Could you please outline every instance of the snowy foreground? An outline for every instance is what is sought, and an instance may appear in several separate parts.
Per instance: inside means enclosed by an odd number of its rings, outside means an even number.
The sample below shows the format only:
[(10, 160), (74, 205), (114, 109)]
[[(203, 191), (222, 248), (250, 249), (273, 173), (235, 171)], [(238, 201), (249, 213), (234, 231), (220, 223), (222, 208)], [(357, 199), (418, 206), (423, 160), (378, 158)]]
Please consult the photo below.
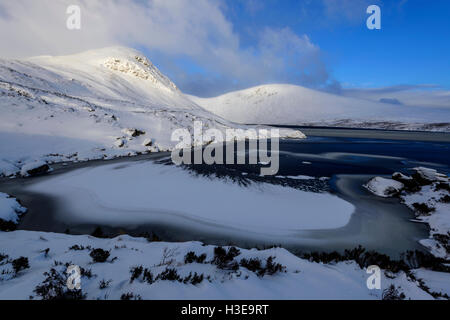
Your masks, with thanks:
[(435, 107), (392, 104), (358, 98), (335, 95), (294, 85), (282, 84), (270, 84), (228, 93), (214, 98), (202, 98), (190, 96), (191, 100), (208, 110), (224, 118), (238, 123), (292, 125), (304, 125), (342, 127), (415, 130), (436, 131), (450, 131), (450, 110), (449, 106)]
[(400, 173), (393, 173), (392, 179), (379, 177), (375, 177), (367, 183), (366, 188), (373, 193), (382, 197), (399, 197), (401, 201), (415, 212), (417, 221), (428, 224), (430, 228), (430, 238), (419, 241), (422, 245), (429, 249), (434, 256), (443, 258), (447, 260), (450, 259), (450, 178), (443, 174), (438, 173), (436, 170), (427, 168), (420, 167), (414, 169), (415, 173), (411, 176), (407, 176)]
[[(369, 290), (366, 284), (369, 274), (352, 261), (327, 264), (317, 263), (298, 258), (282, 248), (275, 248), (259, 251), (223, 247), (224, 251), (216, 247), (203, 245), (198, 242), (175, 243), (149, 242), (144, 238), (132, 238), (124, 235), (113, 239), (101, 239), (90, 236), (81, 236), (25, 231), (0, 232), (1, 249), (0, 254), (0, 299), (33, 299), (65, 297), (73, 297), (66, 286), (67, 278), (66, 270), (69, 265), (78, 265), (81, 271), (81, 292), (74, 296), (89, 299), (279, 299), (378, 299), (390, 297), (403, 296), (407, 299), (434, 299), (428, 292), (450, 293), (450, 282), (442, 281), (448, 274), (420, 269), (399, 273), (381, 272), (381, 289)], [(423, 290), (423, 282), (429, 287)]]
[[(22, 231), (0, 232), (0, 299), (49, 299), (60, 298), (109, 299), (420, 299), (447, 298), (450, 293), (450, 275), (441, 271), (441, 267), (433, 270), (415, 267), (407, 268), (402, 264), (392, 262), (385, 256), (357, 249), (342, 256), (307, 255), (300, 258), (281, 248), (273, 248), (265, 250), (249, 250), (231, 247), (217, 247), (196, 242), (182, 242), (170, 243), (157, 241), (154, 237), (138, 238), (122, 235), (112, 239), (106, 239), (85, 235), (80, 236), (20, 230)], [(10, 214), (7, 218), (16, 221), (25, 210), (16, 200), (1, 193), (0, 207)], [(367, 282), (370, 276), (367, 272), (367, 266), (382, 264), (380, 289), (368, 289)], [(67, 286), (68, 268), (73, 265), (78, 266), (81, 274), (81, 290), (69, 290)]]
[[(204, 128), (216, 128), (223, 132), (228, 128), (239, 128), (246, 129), (251, 127), (234, 124), (207, 111), (189, 99), (141, 53), (132, 49), (116, 47), (89, 51), (74, 55), (57, 57), (45, 56), (21, 60), (10, 60), (0, 59), (0, 108), (2, 112), (0, 119), (0, 175), (13, 175), (24, 171), (24, 167), (38, 167), (37, 163), (49, 163), (63, 161), (80, 161), (171, 150), (178, 143), (170, 140), (173, 130), (180, 128), (188, 129), (192, 136), (194, 121), (201, 121)], [(281, 137), (305, 138), (303, 134), (293, 130), (283, 129), (280, 133)], [(202, 144), (194, 140), (193, 145)]]

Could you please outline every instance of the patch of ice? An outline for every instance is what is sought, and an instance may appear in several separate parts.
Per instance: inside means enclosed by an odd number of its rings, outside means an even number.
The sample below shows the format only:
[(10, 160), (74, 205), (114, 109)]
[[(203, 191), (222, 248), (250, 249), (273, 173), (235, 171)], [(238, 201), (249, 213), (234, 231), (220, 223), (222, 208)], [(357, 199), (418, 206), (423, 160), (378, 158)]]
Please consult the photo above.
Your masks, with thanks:
[(353, 205), (331, 194), (307, 192), (288, 187), (266, 183), (254, 183), (247, 187), (241, 186), (231, 181), (194, 176), (180, 167), (163, 165), (145, 161), (135, 162), (122, 168), (112, 164), (78, 170), (53, 177), (29, 186), (27, 190), (50, 194), (61, 198), (66, 204), (65, 216), (60, 219), (89, 223), (97, 223), (101, 222), (112, 225), (150, 223), (158, 221), (189, 225), (195, 228), (207, 228), (218, 225), (225, 232), (246, 231), (261, 234), (265, 237), (271, 235), (288, 235), (297, 230), (330, 229), (341, 227), (347, 224), (354, 210)]

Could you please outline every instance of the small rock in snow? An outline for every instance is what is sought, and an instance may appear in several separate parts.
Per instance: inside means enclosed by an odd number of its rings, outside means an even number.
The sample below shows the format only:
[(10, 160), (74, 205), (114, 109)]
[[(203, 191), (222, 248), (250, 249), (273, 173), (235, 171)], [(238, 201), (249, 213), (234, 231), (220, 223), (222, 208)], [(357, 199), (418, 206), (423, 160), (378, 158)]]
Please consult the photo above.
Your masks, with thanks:
[(114, 143), (115, 146), (119, 148), (123, 147), (125, 143), (123, 139), (119, 138), (117, 138), (117, 139)]
[(422, 185), (428, 185), (436, 181), (447, 181), (447, 176), (444, 175), (439, 173), (434, 169), (421, 167), (417, 167), (412, 169), (415, 170), (415, 174), (414, 172), (413, 177), (419, 183)]
[(393, 197), (398, 195), (404, 187), (403, 183), (396, 181), (392, 179), (388, 179), (380, 177), (375, 177), (370, 180), (365, 186), (368, 190), (378, 196), (383, 197)]
[(144, 146), (148, 146), (146, 147), (152, 146), (153, 142), (153, 140), (151, 139), (145, 139), (143, 143)]
[(145, 131), (140, 130), (132, 128), (126, 128), (128, 129), (123, 129), (122, 132), (132, 137), (137, 137), (145, 134)]
[(45, 173), (49, 171), (50, 167), (45, 163), (47, 162), (39, 161), (35, 161), (26, 164), (21, 167), (21, 172), (20, 172), (22, 176), (32, 176)]

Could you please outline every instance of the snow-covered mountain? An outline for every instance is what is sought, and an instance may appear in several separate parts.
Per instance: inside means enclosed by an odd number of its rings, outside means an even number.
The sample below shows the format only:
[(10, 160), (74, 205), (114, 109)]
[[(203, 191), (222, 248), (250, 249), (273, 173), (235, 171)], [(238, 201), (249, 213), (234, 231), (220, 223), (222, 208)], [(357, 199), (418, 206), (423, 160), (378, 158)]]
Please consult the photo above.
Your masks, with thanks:
[(23, 166), (35, 161), (51, 162), (69, 160), (83, 160), (135, 154), (139, 152), (169, 150), (175, 146), (176, 142), (171, 141), (171, 133), (178, 128), (188, 128), (192, 133), (193, 121), (198, 120), (203, 122), (204, 127), (223, 129), (239, 126), (206, 111), (188, 98), (141, 53), (132, 49), (120, 47), (111, 47), (68, 56), (53, 57), (48, 55), (21, 60), (0, 60), (0, 174), (8, 175), (19, 171)]
[(255, 124), (301, 125), (318, 125), (375, 128), (404, 129), (450, 131), (450, 108), (441, 108), (415, 107), (403, 105), (383, 103), (331, 94), (294, 85), (277, 84), (259, 86), (244, 90), (229, 93), (213, 98), (202, 98), (190, 96), (191, 100), (208, 110), (228, 120), (240, 123)]

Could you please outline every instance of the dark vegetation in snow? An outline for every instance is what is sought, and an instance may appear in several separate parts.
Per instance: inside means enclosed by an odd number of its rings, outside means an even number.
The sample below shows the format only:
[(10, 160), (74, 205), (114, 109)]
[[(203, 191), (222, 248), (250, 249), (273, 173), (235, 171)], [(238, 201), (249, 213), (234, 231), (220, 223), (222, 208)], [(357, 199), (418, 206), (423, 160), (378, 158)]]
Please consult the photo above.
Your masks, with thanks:
[(0, 218), (0, 231), (6, 231), (4, 232), (12, 231), (16, 230), (18, 225), (11, 221), (6, 221)]
[(230, 270), (235, 271), (239, 269), (239, 264), (233, 259), (236, 257), (240, 254), (240, 250), (235, 247), (231, 247), (227, 250), (220, 246), (214, 248), (214, 258), (212, 262), (214, 264), (220, 269), (226, 270)]
[(58, 270), (55, 268), (51, 268), (49, 271), (44, 273), (45, 278), (43, 282), (34, 288), (34, 292), (44, 300), (82, 300), (86, 298), (86, 294), (82, 293), (82, 289), (76, 289), (72, 290), (68, 289), (67, 284), (67, 276), (64, 270)]
[[(4, 254), (0, 253), (0, 266), (2, 266), (10, 264), (12, 268), (13, 272), (6, 270), (2, 270), (1, 275), (13, 274), (12, 275), (12, 277), (17, 277), (20, 272), (26, 269), (29, 269), (30, 267), (28, 258), (26, 257), (21, 256), (21, 257), (15, 259), (11, 259), (7, 254)], [(2, 280), (1, 276), (0, 280)]]
[(90, 253), (90, 255), (95, 263), (102, 263), (106, 262), (109, 256), (110, 256), (110, 252), (108, 251), (106, 251), (100, 248), (96, 248), (98, 249), (93, 249)]
[(255, 273), (262, 278), (265, 275), (273, 275), (276, 273), (285, 271), (286, 268), (280, 264), (274, 262), (274, 257), (271, 256), (266, 259), (265, 268), (262, 262), (259, 258), (242, 259), (239, 265)]
[[(286, 267), (274, 261), (275, 257), (268, 257), (263, 264), (259, 258), (249, 259), (241, 259), (239, 263), (235, 258), (240, 255), (240, 251), (235, 247), (230, 247), (227, 249), (220, 246), (214, 248), (214, 258), (210, 261), (206, 261), (207, 255), (204, 253), (197, 255), (192, 251), (188, 252), (184, 257), (185, 264), (200, 263), (198, 264), (209, 263), (215, 265), (218, 269), (230, 272), (236, 272), (239, 268), (239, 264), (261, 277), (265, 275), (273, 275), (279, 272), (285, 271)], [(196, 285), (200, 283), (205, 279), (211, 281), (210, 277), (203, 274), (189, 272), (188, 276), (181, 276), (176, 268), (167, 266), (173, 263), (172, 259), (155, 266), (156, 267), (167, 265), (165, 269), (158, 274), (154, 275), (150, 269), (140, 265), (134, 266), (130, 268), (130, 284), (135, 281), (144, 282), (151, 284), (157, 281), (174, 281), (186, 284)]]
[(175, 268), (166, 268), (166, 269), (156, 276), (156, 281), (160, 280), (167, 281), (175, 281), (182, 282), (182, 279)]
[(184, 277), (184, 278), (179, 275), (177, 269), (167, 267), (160, 273), (155, 277), (153, 275), (151, 271), (147, 268), (145, 268), (141, 265), (139, 266), (135, 266), (130, 269), (130, 284), (137, 280), (151, 284), (157, 281), (174, 281), (181, 282), (185, 284), (189, 283), (195, 285), (200, 283), (204, 280), (204, 275), (190, 272), (188, 276)]
[(103, 290), (109, 287), (113, 280), (112, 279), (108, 280), (102, 279), (99, 283), (99, 289), (102, 290)]
[(446, 195), (444, 196), (440, 199), (439, 200), (440, 202), (445, 203), (450, 203), (450, 195)]
[(425, 203), (414, 203), (412, 204), (416, 212), (420, 214), (421, 215), (428, 215), (436, 210), (434, 209), (436, 208), (431, 207)]
[(93, 237), (100, 238), (106, 238), (106, 237), (103, 232), (103, 231), (99, 225), (91, 234)]
[(12, 260), (12, 262), (11, 263), (15, 273), (16, 275), (21, 271), (30, 268), (29, 263), (29, 261), (27, 257), (19, 257), (19, 258)]
[(122, 294), (120, 299), (123, 300), (142, 300), (142, 297), (139, 295), (138, 294), (136, 295), (133, 293), (130, 292)]
[(185, 256), (184, 260), (185, 264), (196, 263), (204, 263), (206, 259), (206, 254), (202, 254), (199, 256), (197, 256), (193, 251), (189, 251)]
[(392, 284), (388, 287), (388, 288), (383, 291), (382, 296), (382, 300), (403, 300), (405, 299), (405, 295), (402, 291), (401, 293), (398, 288)]
[(78, 244), (72, 246), (68, 249), (70, 250), (77, 251), (87, 250), (85, 249), (90, 250), (91, 250), (91, 247), (89, 246), (85, 247), (81, 245), (76, 245)]
[(448, 234), (434, 234), (433, 237), (447, 252), (450, 252), (450, 232), (446, 233)]
[(412, 251), (408, 251), (401, 255), (401, 259), (397, 260), (393, 260), (388, 256), (372, 250), (368, 251), (360, 245), (358, 247), (351, 250), (345, 250), (343, 254), (335, 251), (330, 253), (320, 252), (313, 252), (300, 254), (301, 258), (306, 259), (313, 262), (329, 264), (344, 261), (355, 261), (361, 268), (365, 268), (371, 265), (377, 265), (382, 269), (396, 273), (400, 271), (408, 272), (413, 268), (418, 268), (423, 267), (435, 271), (446, 272), (450, 272), (450, 267), (446, 265), (446, 259), (437, 258), (430, 254), (418, 250)]

